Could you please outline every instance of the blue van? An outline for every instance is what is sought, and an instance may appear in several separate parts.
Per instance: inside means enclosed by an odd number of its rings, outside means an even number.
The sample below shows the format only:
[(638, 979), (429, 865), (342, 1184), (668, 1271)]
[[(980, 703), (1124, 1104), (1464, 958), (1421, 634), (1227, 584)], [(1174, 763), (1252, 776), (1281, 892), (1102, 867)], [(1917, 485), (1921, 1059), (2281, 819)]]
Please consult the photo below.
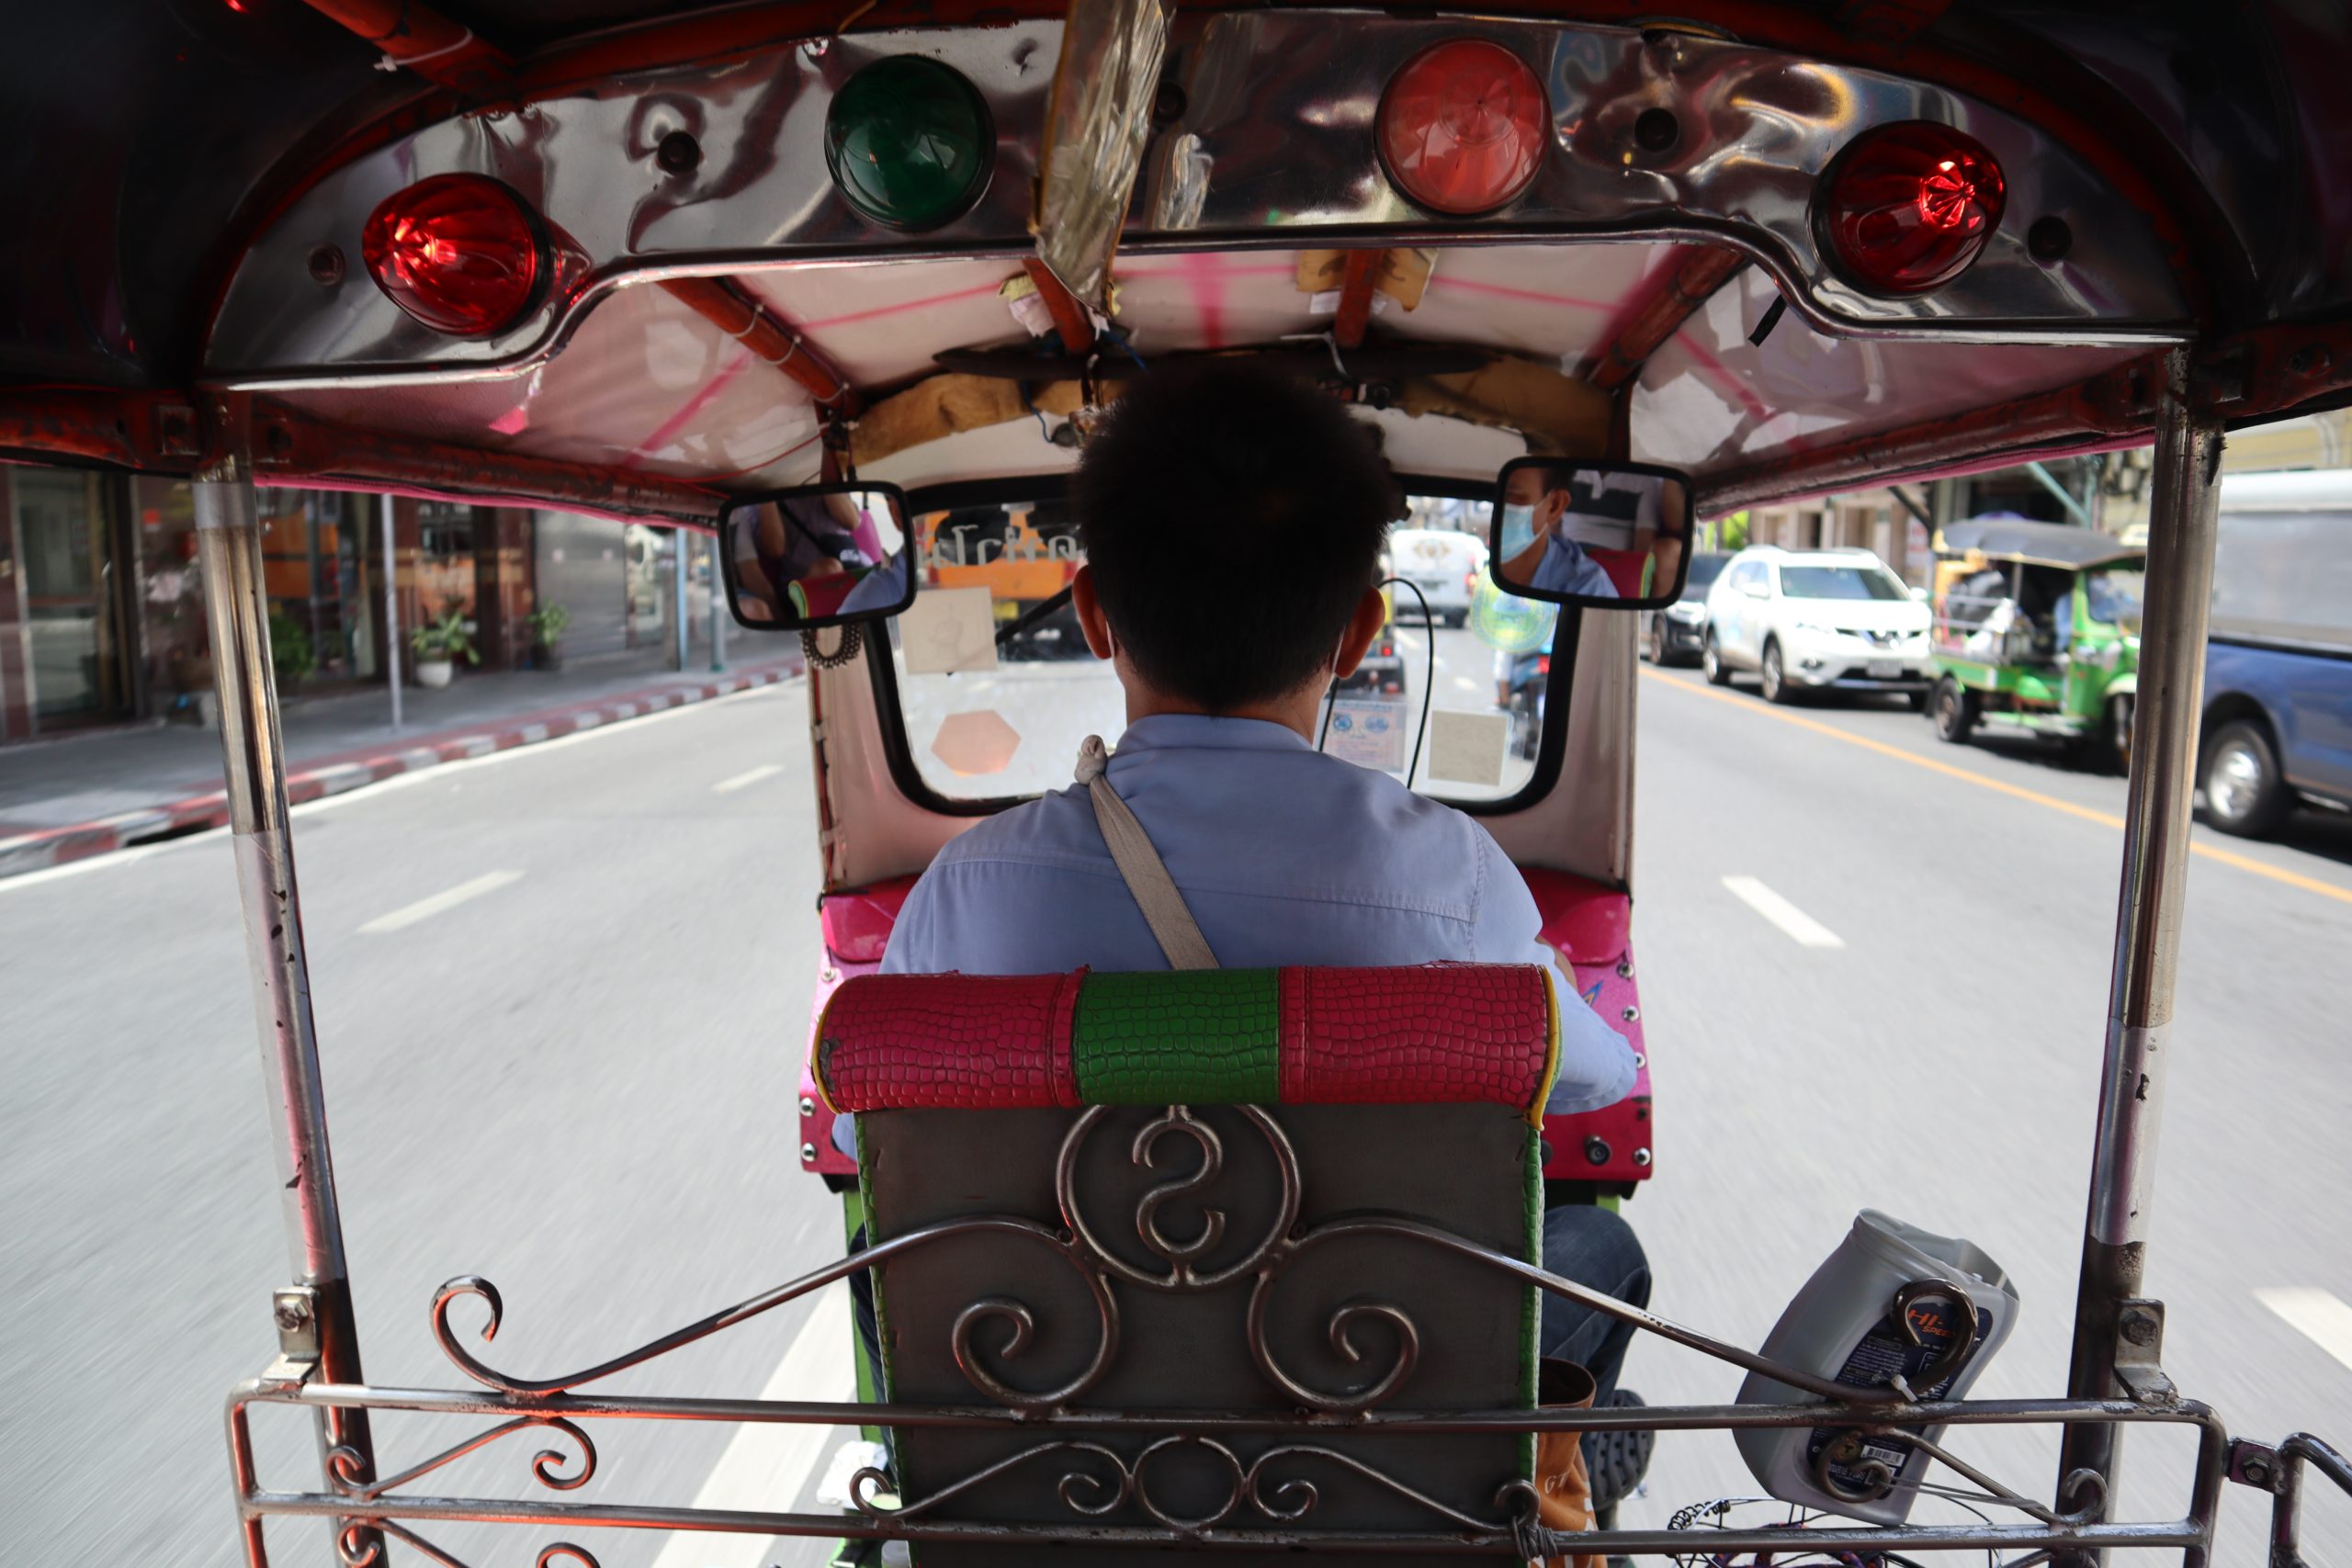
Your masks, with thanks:
[(2227, 475), (2222, 481), (2199, 780), (2205, 820), (2226, 833), (2257, 837), (2273, 831), (2301, 800), (2352, 810), (2352, 472), (2334, 470)]

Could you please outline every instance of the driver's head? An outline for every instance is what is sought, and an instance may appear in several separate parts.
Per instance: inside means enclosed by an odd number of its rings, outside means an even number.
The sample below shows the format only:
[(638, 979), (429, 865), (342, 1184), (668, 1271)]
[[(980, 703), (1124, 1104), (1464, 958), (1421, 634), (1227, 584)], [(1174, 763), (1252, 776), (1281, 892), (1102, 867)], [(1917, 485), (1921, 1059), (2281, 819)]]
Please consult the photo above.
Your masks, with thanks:
[(1568, 469), (1531, 464), (1513, 468), (1507, 481), (1504, 499), (1506, 505), (1529, 508), (1535, 529), (1540, 533), (1564, 514), (1570, 502)]
[(1374, 581), (1378, 553), (1396, 503), (1394, 483), (1367, 427), (1306, 382), (1242, 361), (1224, 359), (1159, 370), (1128, 384), (1086, 446), (1071, 490), (1091, 589), (1118, 654), (1157, 692), (1210, 713), (1230, 713), (1292, 694), (1352, 667), (1363, 648), (1347, 649)]

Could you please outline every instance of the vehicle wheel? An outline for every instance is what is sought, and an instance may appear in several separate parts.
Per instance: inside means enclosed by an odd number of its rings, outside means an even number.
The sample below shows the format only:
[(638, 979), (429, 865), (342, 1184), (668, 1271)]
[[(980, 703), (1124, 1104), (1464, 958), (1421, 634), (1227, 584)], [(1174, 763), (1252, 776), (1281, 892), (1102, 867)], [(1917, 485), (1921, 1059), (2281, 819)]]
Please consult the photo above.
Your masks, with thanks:
[(2109, 750), (2117, 772), (2128, 777), (2131, 772), (2134, 711), (2134, 699), (2128, 694), (2112, 698), (2108, 704), (2106, 721)]
[(1730, 684), (1731, 673), (1722, 658), (1715, 636), (1711, 626), (1705, 634), (1702, 645), (1702, 664), (1705, 680), (1710, 685), (1722, 686)]
[(1768, 702), (1780, 705), (1791, 704), (1796, 700), (1797, 694), (1785, 678), (1781, 649), (1776, 641), (1768, 641), (1763, 650), (1759, 669), (1760, 693)]
[(1661, 669), (1669, 663), (1663, 622), (1654, 620), (1647, 644), (1647, 657), (1652, 663)]
[(2225, 725), (2207, 744), (2199, 779), (2205, 796), (2207, 819), (2214, 828), (2239, 837), (2262, 837), (2275, 830), (2287, 815), (2293, 800), (2282, 779), (2275, 750), (2260, 724), (2240, 719)]
[(1953, 677), (1946, 675), (1938, 682), (1931, 695), (1930, 711), (1938, 738), (1945, 742), (1956, 744), (1964, 742), (1975, 726), (1979, 716), (1979, 705), (1976, 694), (1962, 688)]

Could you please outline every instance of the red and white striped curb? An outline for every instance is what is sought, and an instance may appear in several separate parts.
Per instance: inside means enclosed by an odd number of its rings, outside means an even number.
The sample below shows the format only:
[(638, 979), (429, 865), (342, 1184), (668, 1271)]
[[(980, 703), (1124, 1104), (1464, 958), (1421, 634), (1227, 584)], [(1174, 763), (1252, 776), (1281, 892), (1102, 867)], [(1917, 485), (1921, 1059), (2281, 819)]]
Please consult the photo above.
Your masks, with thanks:
[[(797, 667), (786, 666), (729, 676), (697, 686), (671, 689), (588, 706), (525, 724), (470, 733), (356, 759), (327, 762), (289, 773), (287, 783), (290, 806), (346, 792), (396, 775), (533, 744), (776, 682), (801, 673)], [(229, 818), (224, 792), (216, 791), (85, 822), (0, 839), (0, 878), (80, 860), (152, 840), (220, 826)]]

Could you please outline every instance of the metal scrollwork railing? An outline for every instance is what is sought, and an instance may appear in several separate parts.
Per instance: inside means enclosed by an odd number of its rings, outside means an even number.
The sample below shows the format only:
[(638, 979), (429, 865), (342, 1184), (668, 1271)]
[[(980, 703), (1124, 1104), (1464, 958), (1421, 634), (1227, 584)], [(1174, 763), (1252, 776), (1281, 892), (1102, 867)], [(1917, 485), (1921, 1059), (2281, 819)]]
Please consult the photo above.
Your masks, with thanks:
[[(1909, 1305), (1932, 1295), (1955, 1304), (1953, 1344), (1910, 1379), (1858, 1388), (1803, 1371), (1690, 1330), (1444, 1228), (1408, 1219), (1356, 1213), (1305, 1226), (1300, 1159), (1275, 1117), (1248, 1105), (1228, 1113), (1263, 1140), (1272, 1162), (1272, 1219), (1240, 1239), (1216, 1195), (1236, 1168), (1219, 1125), (1177, 1104), (1143, 1120), (1125, 1148), (1131, 1167), (1155, 1175), (1128, 1213), (1135, 1240), (1114, 1248), (1088, 1213), (1080, 1175), (1088, 1145), (1119, 1113), (1105, 1106), (1081, 1111), (1059, 1144), (1053, 1174), (1059, 1224), (1012, 1213), (956, 1218), (889, 1238), (591, 1367), (549, 1379), (519, 1378), (485, 1363), (458, 1334), (452, 1311), (469, 1296), (487, 1306), (480, 1339), (492, 1341), (505, 1316), (497, 1287), (475, 1275), (453, 1279), (434, 1296), (430, 1324), (446, 1355), (482, 1393), (379, 1390), (266, 1377), (239, 1390), (230, 1404), (231, 1446), (251, 1563), (266, 1562), (257, 1520), (273, 1513), (331, 1518), (345, 1568), (378, 1568), (389, 1540), (448, 1568), (465, 1566), (413, 1528), (435, 1520), (582, 1522), (603, 1528), (757, 1529), (771, 1534), (865, 1533), (927, 1540), (1193, 1543), (1343, 1551), (1396, 1547), (1554, 1556), (1563, 1551), (1670, 1550), (1640, 1531), (1568, 1546), (1536, 1523), (1534, 1489), (1524, 1477), (1504, 1481), (1487, 1517), (1423, 1491), (1335, 1441), (1346, 1434), (1445, 1435), (1624, 1427), (1637, 1418), (1624, 1412), (1386, 1411), (1422, 1364), (1423, 1331), (1398, 1303), (1357, 1295), (1328, 1312), (1322, 1331), (1337, 1361), (1369, 1373), (1347, 1388), (1317, 1389), (1276, 1359), (1268, 1326), (1277, 1294), (1306, 1255), (1366, 1240), (1404, 1243), (1566, 1299), (1811, 1395), (1821, 1404), (1639, 1411), (1639, 1424), (1661, 1429), (1769, 1426), (1837, 1429), (1818, 1452), (1815, 1480), (1856, 1503), (1884, 1495), (1916, 1457), (1944, 1466), (1977, 1488), (1973, 1502), (2013, 1510), (2031, 1524), (1813, 1531), (1809, 1546), (2186, 1545), (2209, 1541), (2225, 1435), (2209, 1412), (2177, 1400), (2159, 1409), (2122, 1401), (1962, 1404), (1934, 1399), (1973, 1336), (1973, 1303), (1951, 1285), (1927, 1280), (1905, 1287), (1889, 1316), (1921, 1348)], [(598, 1397), (579, 1391), (855, 1274), (957, 1236), (993, 1236), (1050, 1252), (1077, 1273), (1099, 1318), (1093, 1353), (1054, 1388), (1023, 1389), (1007, 1375), (1040, 1334), (1034, 1305), (1002, 1292), (970, 1300), (947, 1325), (954, 1364), (988, 1404), (974, 1407), (884, 1406)], [(930, 1426), (1034, 1434), (1035, 1440), (893, 1506), (880, 1499), (891, 1478), (876, 1467), (855, 1472), (847, 1516), (737, 1514), (718, 1524), (690, 1509), (546, 1501), (534, 1505), (414, 1496), (414, 1483), (510, 1436), (532, 1431), (562, 1440), (532, 1453), (531, 1473), (542, 1489), (569, 1494), (597, 1477), (600, 1455), (582, 1423), (609, 1418)], [(1955, 1422), (2174, 1420), (2199, 1427), (2198, 1490), (2189, 1518), (2163, 1526), (2111, 1526), (2099, 1492), (2069, 1477), (2062, 1513), (2000, 1484), (1926, 1434)], [(1117, 1363), (1122, 1348), (1120, 1286), (1171, 1295), (1235, 1291), (1255, 1368), (1280, 1398), (1272, 1410), (1154, 1413), (1077, 1408)], [(403, 1469), (370, 1481), (356, 1451), (330, 1450), (324, 1494), (266, 1493), (258, 1486), (246, 1411), (255, 1402), (489, 1416), (494, 1424)], [(1070, 1461), (1052, 1490), (1069, 1516), (1060, 1524), (983, 1525), (957, 1517), (956, 1501), (1056, 1455)], [(1328, 1523), (1324, 1489), (1336, 1483), (1372, 1488), (1427, 1515), (1430, 1529), (1365, 1536)], [(1178, 1512), (1159, 1468), (1182, 1454), (1197, 1487), (1203, 1461), (1225, 1479)], [(560, 1540), (539, 1550), (535, 1568), (598, 1568), (587, 1549)], [(1169, 1146), (1189, 1143), (1197, 1158), (1169, 1175)], [(1235, 1431), (1272, 1436), (1253, 1458)]]

